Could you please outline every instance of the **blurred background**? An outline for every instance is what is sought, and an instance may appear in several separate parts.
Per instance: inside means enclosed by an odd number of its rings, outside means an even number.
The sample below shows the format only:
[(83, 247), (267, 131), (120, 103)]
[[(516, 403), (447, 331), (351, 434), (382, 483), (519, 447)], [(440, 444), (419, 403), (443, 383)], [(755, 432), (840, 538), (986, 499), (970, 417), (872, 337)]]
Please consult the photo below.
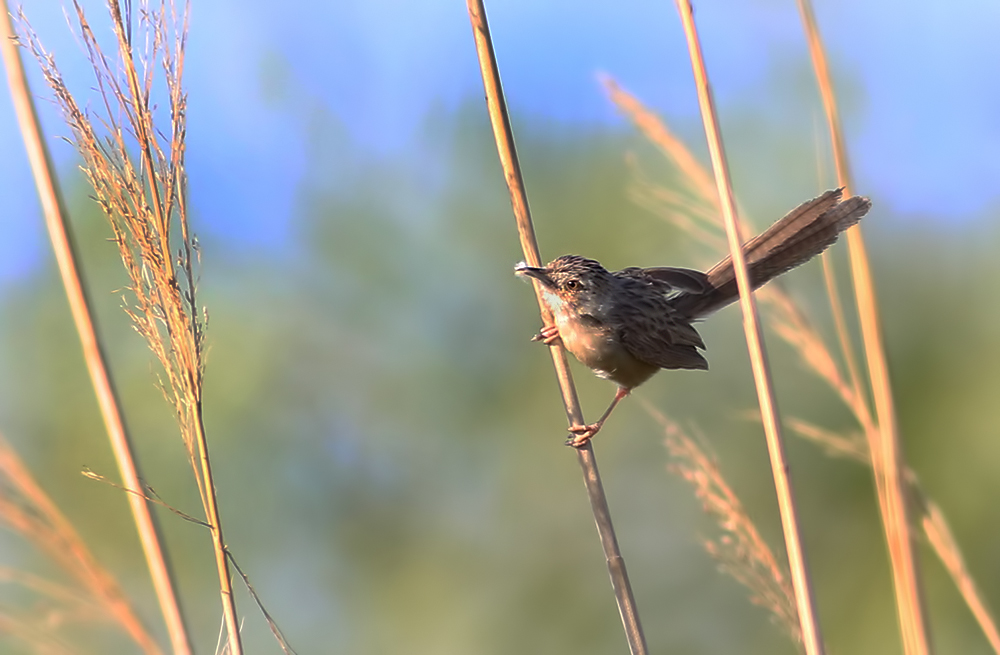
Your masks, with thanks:
[[(548, 354), (528, 339), (540, 326), (532, 290), (511, 275), (521, 256), (491, 133), (464, 2), (206, 0), (193, 3), (185, 77), (189, 100), (187, 156), (193, 223), (203, 248), (200, 300), (210, 312), (206, 415), (228, 544), (298, 653), (407, 653), (626, 652), (623, 635), (575, 455), (563, 445), (566, 424)], [(992, 83), (1000, 56), (1000, 9), (994, 2), (848, 2), (815, 5), (837, 86), (858, 191), (875, 202), (863, 225), (873, 259), (906, 453), (927, 492), (941, 504), (988, 602), (1000, 608), (999, 439), (998, 203), (1000, 87)], [(668, 187), (676, 174), (608, 100), (597, 74), (609, 75), (660, 114), (700, 157), (705, 151), (687, 54), (675, 8), (668, 2), (571, 3), (507, 0), (487, 4), (543, 258), (579, 252), (615, 268), (633, 265), (705, 266), (719, 258), (633, 198), (637, 174)], [(761, 429), (745, 415), (757, 406), (737, 309), (727, 309), (703, 325), (712, 371), (662, 373), (621, 405), (595, 446), (652, 653), (794, 653), (785, 635), (699, 545), (715, 528), (684, 481), (669, 473), (662, 428), (641, 406), (646, 401), (703, 436), (750, 514), (780, 556), (780, 530)], [(44, 229), (12, 106), (0, 100), (0, 317), (0, 429), (124, 587), (153, 631), (164, 632), (122, 492), (79, 475), (85, 467), (113, 478), (116, 474)], [(699, 2), (695, 6), (741, 207), (758, 228), (835, 183), (822, 113), (795, 2)], [(883, 538), (868, 469), (793, 439), (788, 447), (823, 628), (832, 653), (901, 653)], [(157, 390), (154, 361), (119, 306), (126, 279), (105, 219), (92, 201), (33, 61), (27, 61), (64, 186), (89, 286), (147, 480), (165, 501), (190, 513), (200, 512), (192, 475), (169, 408)], [(161, 510), (161, 519), (199, 652), (212, 653), (221, 620), (209, 536), (204, 530)], [(840, 432), (856, 430), (847, 412), (772, 332), (769, 341), (782, 411)], [(933, 635), (940, 653), (988, 653), (990, 649), (936, 558), (921, 548)], [(27, 3), (24, 10), (83, 104), (99, 105), (88, 63), (59, 3)], [(826, 336), (832, 335), (819, 264), (809, 264), (784, 283)], [(58, 575), (29, 545), (0, 532), (0, 566)], [(615, 390), (573, 362), (586, 417), (596, 418)], [(241, 592), (247, 653), (278, 652), (262, 618)], [(88, 628), (72, 632), (80, 652), (134, 652), (113, 631)], [(92, 0), (83, 3), (98, 38), (111, 37), (105, 8)], [(22, 652), (19, 642), (0, 637), (0, 651)], [(5, 607), (28, 601), (4, 591)]]

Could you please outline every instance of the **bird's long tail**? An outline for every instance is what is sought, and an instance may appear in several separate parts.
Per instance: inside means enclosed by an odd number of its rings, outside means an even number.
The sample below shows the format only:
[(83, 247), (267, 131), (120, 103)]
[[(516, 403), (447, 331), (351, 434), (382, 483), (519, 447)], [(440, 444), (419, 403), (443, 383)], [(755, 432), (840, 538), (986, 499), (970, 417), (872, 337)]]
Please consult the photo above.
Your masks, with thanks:
[[(745, 243), (743, 248), (753, 288), (758, 288), (774, 278), (802, 264), (822, 252), (836, 241), (839, 234), (859, 221), (870, 210), (871, 202), (867, 197), (853, 196), (841, 202), (842, 189), (828, 191), (819, 197), (804, 203), (792, 211), (761, 234)], [(711, 288), (705, 291), (681, 294), (671, 303), (675, 308), (692, 319), (703, 317), (735, 301), (739, 297), (731, 258), (727, 257), (705, 274)]]

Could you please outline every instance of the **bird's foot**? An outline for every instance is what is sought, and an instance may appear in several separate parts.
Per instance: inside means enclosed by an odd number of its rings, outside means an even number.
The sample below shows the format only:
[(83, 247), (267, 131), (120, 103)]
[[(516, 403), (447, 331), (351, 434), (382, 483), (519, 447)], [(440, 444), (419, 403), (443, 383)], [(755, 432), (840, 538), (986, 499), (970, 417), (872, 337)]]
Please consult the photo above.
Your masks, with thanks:
[(577, 448), (583, 447), (600, 431), (603, 425), (603, 421), (587, 425), (571, 426), (567, 429), (572, 433), (565, 443), (565, 445)]
[(548, 346), (555, 345), (562, 345), (562, 343), (557, 326), (544, 326), (540, 331), (540, 332), (532, 337), (531, 341), (541, 342)]
[(615, 396), (608, 408), (597, 422), (587, 425), (570, 426), (568, 429), (573, 434), (567, 440), (566, 445), (578, 448), (585, 446), (601, 429), (603, 425), (617, 405), (621, 400), (628, 396), (631, 391), (631, 387), (619, 386)]

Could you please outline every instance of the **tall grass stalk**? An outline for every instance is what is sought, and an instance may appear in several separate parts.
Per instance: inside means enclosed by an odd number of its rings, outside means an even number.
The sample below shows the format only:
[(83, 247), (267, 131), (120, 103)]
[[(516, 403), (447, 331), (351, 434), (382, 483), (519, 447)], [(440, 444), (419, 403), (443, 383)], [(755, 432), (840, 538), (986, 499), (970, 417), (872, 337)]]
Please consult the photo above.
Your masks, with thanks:
[[(938, 505), (926, 496), (913, 473), (906, 466), (899, 434), (878, 309), (866, 246), (860, 227), (853, 227), (847, 234), (853, 284), (878, 421), (867, 426), (868, 448), (879, 499), (890, 557), (905, 652), (919, 654), (932, 652), (926, 616), (926, 606), (913, 536), (914, 516), (920, 514), (919, 522), (929, 543), (945, 567), (994, 651), (1000, 655), (1000, 631), (965, 564), (962, 554)], [(797, 0), (827, 120), (839, 183), (850, 191), (853, 185), (848, 155), (825, 51), (811, 4), (808, 0)]]
[(742, 242), (728, 168), (710, 86), (690, 3), (686, 0), (676, 0), (688, 45), (720, 203), (739, 292), (746, 336), (771, 463), (778, 503), (804, 647), (808, 655), (822, 655), (824, 648), (815, 609), (814, 595), (806, 564), (778, 415), (778, 411), (762, 336), (761, 326), (742, 249)]
[[(219, 582), (229, 655), (241, 655), (242, 649), (230, 571), (203, 420), (204, 312), (197, 304), (195, 265), (198, 254), (196, 241), (189, 228), (186, 201), (185, 143), (186, 131), (186, 95), (182, 87), (188, 11), (186, 3), (180, 12), (169, 0), (143, 2), (137, 13), (140, 32), (134, 40), (131, 2), (107, 1), (117, 51), (112, 58), (105, 54), (79, 3), (74, 0), (73, 15), (104, 104), (104, 115), (95, 118), (81, 108), (64, 83), (52, 57), (47, 54), (35, 34), (28, 29), (28, 42), (73, 134), (73, 141), (83, 159), (82, 168), (110, 224), (130, 281), (126, 311), (165, 371), (160, 386), (174, 409), (192, 465), (209, 526)], [(154, 125), (159, 100), (167, 106), (168, 129), (164, 133)], [(157, 84), (156, 68), (161, 68), (163, 84)]]
[[(519, 236), (525, 260), (531, 266), (542, 266), (519, 164), (483, 0), (466, 0), (486, 95), (486, 101), (502, 167), (509, 190)], [(604, 552), (621, 618), (632, 655), (645, 655), (647, 648), (625, 564), (618, 545), (592, 445), (588, 443), (576, 450)], [(582, 413), (564, 349), (558, 345), (551, 345), (550, 350), (567, 416), (571, 426), (585, 425)], [(539, 283), (533, 282), (543, 324), (549, 325), (553, 323), (552, 315), (542, 299)]]
[[(876, 412), (878, 429), (868, 431), (872, 465), (889, 553), (904, 651), (908, 655), (927, 655), (932, 652), (926, 616), (926, 609), (910, 518), (912, 511), (903, 474), (905, 462), (900, 441), (878, 307), (865, 243), (860, 228), (856, 226), (848, 231), (847, 238), (854, 292)], [(797, 0), (826, 114), (839, 184), (850, 194), (853, 187), (846, 148), (825, 53), (810, 2)]]
[(156, 522), (141, 491), (140, 475), (101, 344), (93, 321), (89, 302), (76, 260), (72, 240), (67, 228), (66, 213), (48, 151), (43, 138), (17, 45), (6, 0), (0, 0), (0, 43), (12, 97), (41, 202), (44, 218), (81, 344), (85, 361), (95, 392), (115, 458), (125, 487), (132, 491), (127, 497), (174, 652), (178, 655), (189, 655), (191, 651), (189, 640)]

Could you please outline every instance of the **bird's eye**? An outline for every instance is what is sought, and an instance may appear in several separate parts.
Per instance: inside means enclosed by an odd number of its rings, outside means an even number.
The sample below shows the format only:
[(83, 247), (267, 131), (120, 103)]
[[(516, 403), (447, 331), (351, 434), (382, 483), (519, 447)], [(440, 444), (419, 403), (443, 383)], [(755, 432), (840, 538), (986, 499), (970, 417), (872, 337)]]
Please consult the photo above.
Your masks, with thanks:
[(581, 284), (577, 279), (571, 279), (566, 282), (565, 286), (569, 290), (577, 290), (581, 288)]

